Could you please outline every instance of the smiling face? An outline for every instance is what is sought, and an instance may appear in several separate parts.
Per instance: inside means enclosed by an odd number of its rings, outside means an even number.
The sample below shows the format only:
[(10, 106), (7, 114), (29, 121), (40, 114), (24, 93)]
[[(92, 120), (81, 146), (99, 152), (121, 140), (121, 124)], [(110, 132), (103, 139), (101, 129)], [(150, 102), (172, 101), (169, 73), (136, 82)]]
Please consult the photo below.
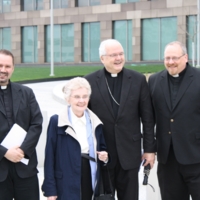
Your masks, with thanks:
[(13, 60), (11, 56), (8, 55), (0, 54), (0, 85), (3, 86), (7, 85), (9, 83), (9, 79), (10, 79), (14, 70)]
[(170, 75), (174, 75), (178, 74), (184, 70), (186, 66), (187, 61), (188, 63), (188, 58), (187, 54), (184, 54), (182, 49), (179, 44), (174, 44), (172, 45), (168, 45), (165, 50), (164, 57), (165, 57), (164, 61), (165, 67)]
[(125, 62), (124, 53), (123, 47), (118, 42), (114, 42), (116, 43), (108, 44), (106, 46), (106, 55), (103, 55), (100, 57), (101, 61), (105, 67), (108, 72), (113, 73), (119, 73), (123, 68)]
[(70, 96), (68, 102), (71, 106), (73, 113), (78, 117), (82, 117), (88, 105), (89, 100), (89, 96), (88, 91), (86, 88), (78, 88), (80, 89), (72, 90), (72, 91)]

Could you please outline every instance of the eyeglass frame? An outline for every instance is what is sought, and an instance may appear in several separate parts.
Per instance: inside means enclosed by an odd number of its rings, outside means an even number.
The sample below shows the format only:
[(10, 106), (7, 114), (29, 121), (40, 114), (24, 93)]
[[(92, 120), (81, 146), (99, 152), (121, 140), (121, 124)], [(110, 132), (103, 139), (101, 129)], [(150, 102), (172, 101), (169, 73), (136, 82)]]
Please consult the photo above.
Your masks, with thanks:
[(82, 97), (77, 95), (73, 96), (70, 95), (70, 97), (74, 98), (75, 100), (80, 101), (82, 98), (84, 100), (89, 99), (89, 95), (83, 95)]
[(171, 60), (174, 62), (176, 62), (182, 57), (187, 54), (184, 54), (178, 57), (164, 57), (164, 59), (167, 63), (168, 62)]

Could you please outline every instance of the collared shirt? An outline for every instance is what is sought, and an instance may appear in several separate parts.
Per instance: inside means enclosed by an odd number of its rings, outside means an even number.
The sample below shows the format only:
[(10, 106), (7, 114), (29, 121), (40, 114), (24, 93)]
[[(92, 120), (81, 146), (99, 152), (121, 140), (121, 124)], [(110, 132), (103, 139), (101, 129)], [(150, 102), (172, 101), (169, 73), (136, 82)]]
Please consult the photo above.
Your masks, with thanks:
[(70, 108), (72, 124), (73, 127), (77, 136), (79, 142), (81, 147), (81, 153), (87, 153), (88, 155), (89, 151), (89, 146), (87, 138), (86, 119), (85, 114), (81, 117), (80, 118), (76, 116), (73, 112), (71, 106)]
[[(104, 68), (105, 76), (106, 77), (109, 89), (108, 90), (110, 89), (111, 92), (110, 97), (111, 104), (115, 115), (116, 118), (117, 116), (119, 107), (120, 106), (116, 104), (116, 101), (119, 105), (120, 103), (121, 89), (122, 85), (123, 73), (123, 69), (117, 74), (112, 74), (105, 69), (107, 68)], [(115, 101), (113, 100), (114, 97)], [(111, 97), (113, 96), (113, 98)], [(111, 95), (112, 93), (112, 96)]]
[(0, 101), (2, 101), (6, 112), (7, 121), (8, 121), (10, 128), (12, 127), (14, 123), (13, 108), (13, 102), (11, 88), (10, 81), (9, 84), (5, 86), (0, 86)]
[(173, 110), (175, 104), (177, 95), (181, 84), (183, 78), (187, 69), (187, 64), (185, 68), (185, 69), (175, 76), (173, 76), (168, 73), (169, 85), (170, 96), (171, 102), (171, 106)]

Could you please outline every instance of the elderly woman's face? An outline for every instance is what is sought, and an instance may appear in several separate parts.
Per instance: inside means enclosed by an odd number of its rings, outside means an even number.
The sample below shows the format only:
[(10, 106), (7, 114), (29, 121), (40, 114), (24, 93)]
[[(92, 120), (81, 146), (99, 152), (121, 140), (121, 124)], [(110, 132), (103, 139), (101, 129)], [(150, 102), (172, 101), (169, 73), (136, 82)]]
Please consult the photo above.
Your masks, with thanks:
[(88, 105), (89, 99), (88, 90), (85, 88), (78, 88), (80, 89), (72, 90), (71, 94), (69, 98), (69, 103), (71, 106), (72, 110), (77, 117), (79, 117), (83, 116), (83, 114)]

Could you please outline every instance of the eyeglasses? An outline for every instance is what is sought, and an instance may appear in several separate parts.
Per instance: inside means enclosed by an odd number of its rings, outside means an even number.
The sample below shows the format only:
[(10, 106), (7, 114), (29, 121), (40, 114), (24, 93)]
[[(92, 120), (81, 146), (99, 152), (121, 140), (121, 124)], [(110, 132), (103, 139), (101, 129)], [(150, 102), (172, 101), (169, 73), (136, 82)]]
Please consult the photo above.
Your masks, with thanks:
[(89, 97), (89, 95), (83, 95), (82, 97), (78, 95), (73, 95), (75, 96), (69, 96), (77, 100), (83, 99), (84, 100), (88, 99)]
[(123, 52), (116, 54), (105, 55), (103, 56), (108, 56), (112, 58), (117, 58), (118, 56), (122, 57), (120, 56), (124, 56), (124, 52)]
[(163, 59), (167, 62), (169, 62), (171, 59), (173, 62), (177, 62), (180, 58), (184, 56), (186, 54), (184, 54), (179, 57), (166, 57)]

